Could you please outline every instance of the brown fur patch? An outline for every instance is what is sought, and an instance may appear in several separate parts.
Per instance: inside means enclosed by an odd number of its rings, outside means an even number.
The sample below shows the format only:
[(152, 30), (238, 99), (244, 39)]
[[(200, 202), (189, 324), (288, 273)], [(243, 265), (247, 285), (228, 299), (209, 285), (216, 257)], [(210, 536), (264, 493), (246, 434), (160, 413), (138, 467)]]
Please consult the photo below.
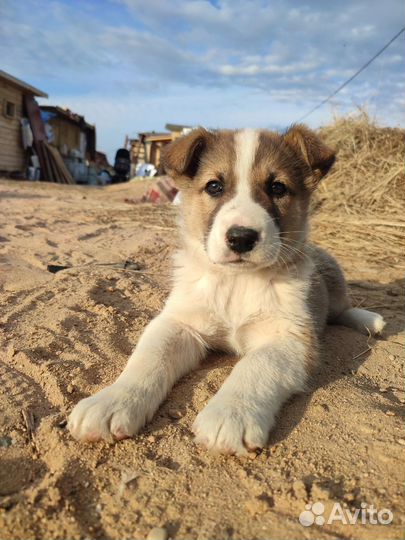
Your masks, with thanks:
[[(308, 170), (304, 163), (284, 141), (282, 136), (268, 132), (261, 132), (255, 160), (252, 171), (253, 196), (256, 201), (268, 211), (279, 227), (284, 247), (283, 258), (287, 261), (296, 259), (301, 245), (301, 239), (305, 237), (305, 230), (309, 201), (309, 193), (304, 182)], [(285, 184), (288, 190), (287, 194), (280, 198), (269, 195), (266, 191), (266, 185), (270, 177), (275, 181)]]
[(335, 151), (326, 146), (315, 133), (303, 125), (299, 124), (289, 129), (284, 138), (286, 143), (291, 146), (300, 157), (304, 159), (306, 163), (309, 167), (312, 174), (307, 176), (305, 180), (308, 188), (313, 190), (321, 179), (328, 173), (335, 161)]
[[(201, 153), (194, 176), (185, 178), (184, 175), (174, 177), (175, 181), (180, 182), (183, 195), (184, 205), (183, 215), (187, 229), (193, 236), (204, 242), (219, 209), (234, 196), (236, 189), (236, 180), (233, 167), (235, 159), (235, 153), (233, 132), (224, 130), (214, 133), (206, 132), (208, 140), (205, 146), (205, 151)], [(213, 180), (221, 180), (224, 185), (224, 194), (219, 197), (212, 197), (204, 191), (206, 184)]]

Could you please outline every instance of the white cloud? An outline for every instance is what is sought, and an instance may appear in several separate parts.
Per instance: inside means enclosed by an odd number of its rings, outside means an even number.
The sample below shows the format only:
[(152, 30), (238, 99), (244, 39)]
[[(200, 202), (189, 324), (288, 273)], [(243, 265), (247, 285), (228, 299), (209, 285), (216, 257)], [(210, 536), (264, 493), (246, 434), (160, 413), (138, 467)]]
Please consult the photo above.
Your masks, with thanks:
[[(137, 130), (162, 129), (167, 121), (232, 127), (243, 125), (285, 126), (297, 119), (328, 95), (376, 52), (399, 29), (403, 16), (403, 0), (391, 0), (390, 7), (376, 0), (341, 0), (337, 3), (314, 0), (306, 4), (293, 0), (220, 0), (214, 5), (205, 0), (114, 0), (93, 0), (72, 4), (58, 0), (27, 0), (23, 2), (0, 0), (0, 53), (2, 68), (50, 93), (50, 103), (65, 104), (97, 124), (99, 144), (110, 152), (121, 144), (126, 133), (135, 134)], [(402, 123), (404, 80), (405, 79), (403, 35), (355, 81), (333, 100), (332, 105), (344, 111), (365, 103), (386, 123)], [(330, 108), (325, 106), (308, 119), (315, 125), (330, 118)]]

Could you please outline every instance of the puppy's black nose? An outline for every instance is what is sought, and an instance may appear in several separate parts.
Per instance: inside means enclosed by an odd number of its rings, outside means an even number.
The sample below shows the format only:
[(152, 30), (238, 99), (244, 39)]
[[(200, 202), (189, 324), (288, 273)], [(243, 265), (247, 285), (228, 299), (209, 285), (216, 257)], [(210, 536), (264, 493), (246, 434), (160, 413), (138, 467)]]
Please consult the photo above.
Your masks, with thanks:
[(253, 229), (245, 227), (239, 226), (234, 226), (227, 230), (226, 239), (228, 247), (233, 251), (237, 253), (243, 253), (251, 251), (259, 239), (259, 235), (257, 231)]

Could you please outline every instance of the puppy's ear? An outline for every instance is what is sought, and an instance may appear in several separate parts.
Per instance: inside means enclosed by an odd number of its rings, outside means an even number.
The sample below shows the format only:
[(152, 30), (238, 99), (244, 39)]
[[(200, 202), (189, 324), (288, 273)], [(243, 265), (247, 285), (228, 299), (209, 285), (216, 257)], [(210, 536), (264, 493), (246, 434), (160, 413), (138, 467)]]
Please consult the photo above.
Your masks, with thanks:
[(329, 171), (335, 161), (335, 151), (326, 146), (314, 132), (302, 124), (298, 124), (291, 127), (284, 136), (284, 140), (297, 152), (302, 156), (309, 167), (312, 173), (311, 177), (306, 180), (307, 187), (314, 190), (318, 183)]
[(181, 185), (188, 180), (192, 179), (197, 173), (201, 158), (208, 145), (212, 140), (213, 134), (203, 128), (198, 128), (193, 130), (188, 134), (177, 139), (165, 147), (162, 153), (162, 162), (165, 172), (169, 175)]

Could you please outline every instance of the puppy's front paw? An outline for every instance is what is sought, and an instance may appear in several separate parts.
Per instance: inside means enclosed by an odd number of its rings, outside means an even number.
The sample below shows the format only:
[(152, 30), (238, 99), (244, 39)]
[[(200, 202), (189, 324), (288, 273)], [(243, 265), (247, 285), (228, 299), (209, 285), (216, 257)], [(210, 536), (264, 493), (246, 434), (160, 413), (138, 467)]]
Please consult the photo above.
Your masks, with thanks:
[(148, 400), (142, 391), (137, 391), (136, 387), (115, 383), (92, 396), (82, 400), (76, 405), (70, 415), (68, 422), (68, 427), (73, 436), (79, 440), (92, 442), (104, 439), (110, 441), (123, 439), (135, 435), (146, 422), (151, 419), (154, 411), (151, 407), (152, 400)]
[(255, 407), (250, 407), (241, 400), (233, 399), (225, 399), (216, 395), (197, 416), (192, 428), (197, 442), (216, 452), (231, 454), (245, 455), (250, 450), (261, 448), (266, 444), (269, 432), (273, 424), (273, 419), (264, 411), (260, 411)]

